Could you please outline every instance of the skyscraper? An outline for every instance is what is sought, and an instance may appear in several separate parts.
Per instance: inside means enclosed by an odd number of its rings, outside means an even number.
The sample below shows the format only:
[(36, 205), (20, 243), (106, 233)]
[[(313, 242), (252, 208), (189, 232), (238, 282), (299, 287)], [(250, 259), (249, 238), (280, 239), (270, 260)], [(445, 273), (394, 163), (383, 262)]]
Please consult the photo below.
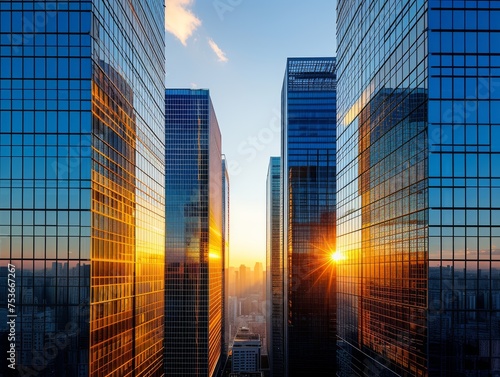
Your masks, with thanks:
[(239, 280), (240, 284), (239, 295), (240, 298), (246, 297), (249, 295), (252, 282), (251, 269), (242, 264), (239, 268)]
[(230, 231), (230, 193), (229, 174), (227, 160), (223, 154), (222, 165), (222, 198), (223, 214), (222, 218), (223, 222), (223, 231), (222, 235), (223, 247), (222, 246), (223, 254), (223, 291), (222, 295), (223, 313), (222, 321), (223, 335), (222, 353), (223, 361), (227, 360), (229, 351), (230, 335), (229, 310), (229, 271)]
[(224, 231), (223, 180), (220, 131), (208, 90), (167, 89), (165, 102), (166, 114), (166, 228), (165, 357), (166, 376), (215, 376), (221, 355), (223, 336), (223, 273), (224, 261), (223, 238)]
[(335, 249), (335, 211), (336, 171), (335, 161), (336, 117), (336, 83), (335, 58), (288, 58), (282, 92), (282, 143), (281, 160), (283, 241), (285, 274), (286, 331), (285, 335), (288, 376), (325, 373), (333, 374), (335, 369), (334, 355), (335, 349), (334, 267), (330, 257)]
[(341, 376), (428, 376), (492, 376), (500, 374), (500, 260), (498, 253), (500, 242), (500, 206), (498, 186), (500, 182), (500, 97), (499, 72), (500, 62), (498, 37), (500, 1), (359, 1), (353, 8), (352, 1), (338, 2), (338, 145), (338, 247), (344, 259), (338, 265), (338, 308), (339, 364)]
[(270, 369), (272, 377), (284, 377), (284, 327), (285, 323), (284, 310), (284, 268), (283, 251), (281, 241), (282, 238), (280, 218), (280, 157), (271, 157), (269, 164), (266, 187), (266, 236), (267, 240), (266, 255), (267, 289), (266, 306), (267, 314), (266, 318), (267, 330), (267, 347)]
[[(16, 366), (21, 375), (80, 376), (158, 376), (163, 374), (164, 239), (164, 15), (163, 0), (139, 1), (90, 0), (86, 1), (8, 1), (0, 4), (0, 263), (0, 268), (12, 263), (16, 270)], [(0, 305), (6, 308), (6, 287), (0, 289)]]
[(252, 289), (253, 293), (258, 293), (259, 295), (262, 291), (263, 277), (263, 267), (262, 262), (256, 262), (254, 267), (253, 276), (253, 282)]

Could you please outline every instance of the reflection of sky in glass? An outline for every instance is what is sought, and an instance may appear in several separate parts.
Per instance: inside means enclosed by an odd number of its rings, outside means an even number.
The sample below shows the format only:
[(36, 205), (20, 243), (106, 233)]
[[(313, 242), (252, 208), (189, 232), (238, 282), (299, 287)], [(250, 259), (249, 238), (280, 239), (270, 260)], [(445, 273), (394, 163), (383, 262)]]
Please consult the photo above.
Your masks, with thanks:
[[(58, 2), (58, 10), (51, 2), (38, 2), (34, 13), (32, 4), (2, 3), (0, 16), (0, 206), (0, 269), (9, 262), (16, 266), (18, 300), (17, 305), (19, 324), (18, 363), (43, 375), (89, 374), (106, 364), (110, 369), (130, 368), (132, 347), (146, 347), (160, 358), (163, 337), (158, 330), (162, 324), (162, 318), (141, 322), (159, 309), (136, 302), (135, 310), (110, 319), (119, 308), (125, 308), (132, 297), (133, 276), (157, 280), (153, 287), (149, 280), (136, 287), (147, 300), (163, 307), (163, 227), (158, 232), (148, 225), (163, 223), (163, 164), (152, 164), (154, 151), (143, 146), (158, 144), (163, 126), (163, 73), (150, 67), (163, 65), (161, 54), (146, 54), (143, 49), (150, 45), (125, 46), (123, 39), (100, 39), (106, 32), (103, 19), (110, 21), (99, 1), (74, 4)], [(144, 185), (156, 199), (135, 200), (135, 178), (128, 176), (126, 185), (119, 179), (127, 173), (143, 176), (146, 171), (149, 179)], [(51, 344), (50, 338), (57, 334), (69, 336), (70, 342), (47, 361), (34, 357)], [(135, 271), (128, 270), (127, 292), (115, 285), (121, 283), (122, 257), (127, 254), (137, 259)], [(162, 26), (163, 3), (150, 1), (148, 11), (157, 10), (148, 20)], [(120, 60), (120, 73), (92, 52), (113, 51), (114, 57), (107, 54), (105, 59)], [(130, 70), (129, 55), (145, 56), (141, 72)], [(136, 134), (136, 121), (144, 132), (129, 144), (117, 141), (128, 132)], [(131, 316), (140, 327), (137, 340), (123, 334), (131, 330)], [(115, 17), (122, 19), (130, 9), (113, 6)], [(126, 230), (137, 226), (145, 230), (132, 237)], [(125, 22), (117, 22), (120, 26), (112, 30), (117, 36), (124, 32)], [(162, 51), (163, 31), (158, 34), (156, 50)], [(127, 349), (121, 348), (119, 357), (110, 353), (121, 344), (128, 344)], [(135, 154), (147, 156), (147, 162), (137, 162)], [(103, 27), (91, 30), (91, 19)], [(3, 289), (0, 293), (0, 304), (6, 307)], [(72, 323), (77, 327), (67, 334), (67, 325)], [(104, 326), (109, 333), (105, 341), (102, 336)], [(156, 159), (163, 161), (163, 149)], [(106, 70), (106, 86), (101, 69)], [(147, 22), (136, 18), (134, 23)], [(134, 221), (126, 217), (135, 214)], [(132, 90), (130, 82), (138, 86)]]
[(330, 353), (333, 348), (335, 330), (330, 327), (334, 316), (334, 300), (329, 299), (333, 293), (330, 289), (334, 278), (330, 256), (331, 249), (335, 249), (335, 197), (336, 177), (335, 154), (336, 122), (336, 75), (334, 58), (288, 58), (283, 87), (282, 120), (283, 125), (282, 138), (282, 170), (284, 207), (283, 220), (285, 254), (284, 258), (289, 277), (287, 284), (288, 322), (288, 366), (290, 373), (304, 374), (313, 373), (333, 373), (334, 365), (331, 361)]
[[(492, 99), (498, 96), (495, 79), (488, 78), (490, 61), (486, 55), (480, 56), (443, 55), (446, 51), (451, 53), (474, 52), (490, 53), (494, 48), (489, 42), (489, 33), (475, 31), (475, 17), (478, 12), (474, 9), (463, 11), (437, 10), (430, 13), (429, 21), (434, 28), (430, 33), (430, 49), (437, 53), (431, 57), (430, 70), (435, 73), (431, 81), (431, 96), (437, 101), (431, 101), (429, 116), (436, 133), (441, 139), (432, 140), (429, 168), (430, 176), (442, 179), (430, 180), (429, 201), (429, 225), (436, 227), (430, 229), (429, 252), (430, 296), (435, 298), (433, 289), (441, 289), (441, 297), (447, 297), (440, 305), (442, 311), (429, 313), (431, 344), (448, 344), (441, 358), (450, 357), (455, 352), (460, 353), (452, 343), (462, 343), (459, 328), (469, 322), (467, 346), (471, 353), (460, 356), (467, 363), (457, 365), (458, 370), (473, 369), (496, 370), (500, 367), (491, 361), (479, 365), (472, 350), (483, 342), (498, 342), (500, 337), (496, 332), (486, 334), (483, 329), (489, 328), (494, 317), (478, 313), (461, 311), (482, 309), (487, 310), (500, 309), (495, 300), (498, 284), (498, 250), (494, 240), (499, 222), (497, 181), (499, 156), (491, 153), (498, 151), (498, 102)], [(465, 13), (466, 32), (451, 31), (462, 23)], [(435, 358), (430, 367), (444, 368), (446, 363)], [(487, 11), (478, 11), (484, 13), (486, 23), (489, 18)], [(493, 354), (483, 353), (482, 357), (487, 358)], [(465, 75), (465, 77), (451, 77), (446, 75)], [(440, 271), (442, 279), (434, 279)], [(444, 324), (450, 321), (448, 325), (438, 325), (438, 319)], [(441, 13), (442, 18), (433, 17)]]
[[(349, 2), (339, 2), (339, 36), (355, 36), (372, 11), (375, 21), (365, 28), (357, 49), (352, 49), (350, 44), (339, 45), (339, 98), (345, 98), (339, 105), (339, 121), (342, 126), (339, 136), (339, 180), (338, 210), (339, 248), (345, 249), (352, 266), (339, 267), (338, 282), (349, 281), (355, 267), (367, 266), (361, 274), (367, 277), (372, 291), (352, 285), (339, 293), (339, 336), (355, 346), (360, 339), (366, 347), (356, 361), (364, 366), (363, 353), (382, 360), (382, 367), (361, 367), (365, 376), (386, 368), (397, 370), (388, 360), (392, 360), (413, 375), (419, 372), (433, 374), (448, 372), (479, 374), (500, 371), (497, 349), (500, 345), (500, 333), (496, 329), (500, 299), (499, 268), (500, 184), (500, 82), (497, 78), (499, 58), (496, 36), (488, 30), (498, 28), (498, 11), (491, 8), (479, 9), (475, 2), (433, 2), (413, 1), (402, 4), (375, 1), (362, 12), (346, 12)], [(390, 110), (402, 106), (396, 117), (375, 117), (358, 109), (379, 106), (383, 115), (384, 104), (376, 101), (383, 90), (391, 91), (395, 98), (398, 89), (412, 88), (414, 84), (428, 88), (428, 110), (424, 121), (427, 125), (426, 136), (424, 189), (425, 197), (415, 208), (425, 210), (425, 233), (420, 233), (407, 228), (398, 233), (398, 217), (404, 214), (406, 191), (390, 181), (379, 191), (378, 186), (398, 167), (391, 162), (391, 141), (381, 141), (375, 130), (382, 128), (382, 134), (390, 136), (390, 121), (394, 124), (419, 103), (414, 101), (407, 107), (398, 99), (392, 99)], [(412, 250), (425, 252), (423, 268), (428, 264), (428, 269), (420, 272), (423, 281), (409, 279), (413, 294), (418, 294), (418, 287), (428, 294), (428, 310), (423, 312), (423, 330), (408, 334), (409, 341), (392, 340), (382, 347), (399, 318), (380, 319), (377, 298), (381, 291), (390, 299), (391, 290), (384, 291), (382, 277), (388, 278), (395, 292), (405, 288), (405, 280), (394, 280), (385, 268), (379, 271), (378, 263), (391, 263), (397, 257), (402, 246), (404, 261), (411, 260)], [(361, 226), (357, 225), (352, 206), (356, 197), (361, 197)], [(405, 351), (406, 345), (419, 341), (421, 335), (428, 348), (418, 355), (418, 346)], [(417, 159), (402, 167), (409, 170), (410, 180), (418, 175)], [(347, 344), (339, 354), (343, 357), (355, 355)], [(360, 133), (357, 144), (351, 145), (352, 136), (356, 131)], [(397, 360), (392, 353), (393, 343), (400, 348)], [(360, 228), (364, 244), (355, 243)], [(358, 297), (366, 303), (366, 307), (353, 304)], [(376, 224), (381, 218), (390, 220), (390, 225)], [(353, 258), (360, 250), (364, 264)], [(367, 164), (366, 154), (378, 157)], [(415, 358), (406, 359), (413, 349), (417, 350)], [(419, 43), (425, 39), (428, 46), (420, 50)], [(386, 160), (381, 169), (373, 162)], [(411, 145), (412, 141), (405, 135), (402, 142)], [(405, 303), (402, 295), (393, 305)], [(363, 122), (370, 125), (363, 135)], [(411, 322), (419, 317), (416, 312), (410, 318)], [(404, 317), (404, 304), (398, 311)], [(396, 126), (404, 132), (404, 123)], [(387, 13), (392, 6), (396, 13)], [(381, 48), (386, 54), (375, 53)], [(381, 334), (374, 329), (382, 326)], [(427, 21), (430, 30), (424, 32)], [(353, 336), (361, 331), (361, 338)]]
[(166, 144), (166, 251), (165, 330), (167, 334), (182, 334), (182, 339), (175, 336), (166, 336), (165, 355), (167, 374), (211, 374), (219, 359), (222, 347), (222, 308), (224, 255), (223, 250), (223, 186), (220, 131), (208, 90), (166, 89)]

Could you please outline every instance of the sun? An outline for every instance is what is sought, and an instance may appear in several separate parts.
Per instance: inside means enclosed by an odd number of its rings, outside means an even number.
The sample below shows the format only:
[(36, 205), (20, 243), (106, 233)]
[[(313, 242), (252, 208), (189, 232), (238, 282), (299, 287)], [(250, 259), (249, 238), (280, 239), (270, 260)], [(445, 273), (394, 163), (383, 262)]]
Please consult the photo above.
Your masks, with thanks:
[(345, 257), (340, 251), (336, 251), (332, 253), (331, 252), (330, 258), (332, 261), (336, 263), (341, 261), (345, 259)]

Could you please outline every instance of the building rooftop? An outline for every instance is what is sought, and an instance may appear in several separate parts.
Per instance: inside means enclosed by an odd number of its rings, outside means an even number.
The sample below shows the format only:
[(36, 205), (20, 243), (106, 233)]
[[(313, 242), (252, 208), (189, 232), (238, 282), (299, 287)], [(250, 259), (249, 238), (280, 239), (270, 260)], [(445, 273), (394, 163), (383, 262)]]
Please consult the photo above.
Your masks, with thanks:
[(263, 377), (265, 373), (261, 372), (233, 372), (228, 376), (233, 377)]
[(318, 91), (329, 91), (336, 90), (336, 58), (332, 57), (325, 57), (323, 58), (288, 58), (287, 63), (288, 91), (309, 91), (313, 90)]
[(244, 327), (241, 327), (235, 337), (234, 342), (239, 341), (256, 340), (260, 340), (260, 336), (261, 335), (252, 333), (248, 328)]

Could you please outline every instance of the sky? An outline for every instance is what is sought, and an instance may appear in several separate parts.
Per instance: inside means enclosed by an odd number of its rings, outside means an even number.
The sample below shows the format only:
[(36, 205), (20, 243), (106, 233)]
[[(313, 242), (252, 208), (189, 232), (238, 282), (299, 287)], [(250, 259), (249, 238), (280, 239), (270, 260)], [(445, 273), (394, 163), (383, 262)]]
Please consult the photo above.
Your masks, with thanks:
[(209, 89), (222, 136), (222, 149), (229, 165), (230, 197), (230, 266), (243, 264), (253, 267), (257, 260), (265, 265), (266, 243), (266, 181), (269, 158), (280, 154), (280, 121), (281, 92), (287, 57), (321, 57), (334, 56), (336, 50), (335, 27), (335, 0), (313, 0), (309, 1), (289, 0), (166, 0), (166, 88), (190, 88)]

